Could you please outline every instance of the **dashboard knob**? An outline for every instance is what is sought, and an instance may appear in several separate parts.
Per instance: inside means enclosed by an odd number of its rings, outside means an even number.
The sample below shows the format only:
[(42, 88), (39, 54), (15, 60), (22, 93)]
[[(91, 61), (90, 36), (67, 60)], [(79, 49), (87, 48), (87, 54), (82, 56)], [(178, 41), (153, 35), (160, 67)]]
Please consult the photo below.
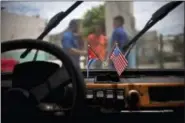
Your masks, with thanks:
[(131, 90), (128, 92), (127, 99), (127, 103), (129, 107), (129, 108), (134, 109), (138, 108), (139, 100), (140, 100), (139, 96), (140, 96), (139, 92), (136, 90)]

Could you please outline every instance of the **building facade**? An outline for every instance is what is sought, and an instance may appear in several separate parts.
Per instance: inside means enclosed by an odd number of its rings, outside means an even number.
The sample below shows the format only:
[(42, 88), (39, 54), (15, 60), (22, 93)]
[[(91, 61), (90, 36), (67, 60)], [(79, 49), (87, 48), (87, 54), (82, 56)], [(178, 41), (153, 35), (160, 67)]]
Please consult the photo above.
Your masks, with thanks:
[[(28, 38), (32, 39), (36, 39), (44, 29), (46, 25), (46, 21), (38, 16), (31, 16), (19, 15), (14, 13), (10, 13), (4, 10), (2, 10), (1, 13), (1, 42), (10, 40), (19, 39), (28, 39)], [(8, 52), (3, 54), (2, 57), (12, 57), (17, 59), (21, 61), (25, 61), (30, 60), (33, 58), (35, 50), (34, 52), (34, 50), (24, 59), (20, 59), (20, 54), (25, 50), (16, 50), (18, 51)], [(46, 58), (46, 53), (42, 52), (39, 52), (39, 54), (38, 59), (43, 60), (47, 59)], [(48, 37), (47, 37), (43, 39), (47, 41), (48, 39)]]
[(139, 65), (148, 64), (154, 64), (159, 61), (158, 56), (158, 52), (160, 51), (159, 46), (160, 43), (158, 33), (157, 35), (157, 31), (149, 31), (145, 33), (139, 40), (136, 45), (137, 53), (137, 63), (139, 67)]

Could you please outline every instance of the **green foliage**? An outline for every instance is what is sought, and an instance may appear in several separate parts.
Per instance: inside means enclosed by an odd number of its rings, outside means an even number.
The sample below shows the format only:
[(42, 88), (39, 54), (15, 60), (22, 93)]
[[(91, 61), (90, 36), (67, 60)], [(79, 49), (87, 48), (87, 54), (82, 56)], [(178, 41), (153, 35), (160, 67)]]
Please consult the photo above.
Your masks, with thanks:
[(91, 33), (93, 32), (94, 26), (95, 24), (100, 23), (104, 25), (105, 23), (105, 9), (104, 5), (99, 5), (101, 6), (95, 7), (89, 10), (84, 14), (82, 22), (83, 28), (83, 35), (86, 36)]

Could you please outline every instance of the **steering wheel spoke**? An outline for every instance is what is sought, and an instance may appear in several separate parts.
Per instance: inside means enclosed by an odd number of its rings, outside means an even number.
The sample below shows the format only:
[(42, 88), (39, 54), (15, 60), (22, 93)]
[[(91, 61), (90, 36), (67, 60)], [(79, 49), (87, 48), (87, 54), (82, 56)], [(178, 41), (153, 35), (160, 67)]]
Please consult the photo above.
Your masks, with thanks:
[[(13, 50), (29, 48), (32, 49), (36, 49), (44, 51), (53, 55), (59, 59), (63, 63), (61, 68), (60, 68), (46, 79), (44, 83), (40, 85), (36, 85), (36, 91), (33, 91), (35, 87), (35, 86), (30, 89), (29, 92), (33, 94), (30, 95), (37, 96), (38, 102), (41, 100), (51, 92), (51, 90), (54, 90), (60, 86), (64, 87), (71, 83), (73, 88), (72, 91), (73, 91), (72, 100), (72, 108), (68, 108), (67, 110), (70, 110), (71, 114), (71, 115), (75, 116), (84, 115), (86, 114), (85, 107), (86, 109), (85, 102), (85, 92), (86, 90), (83, 76), (79, 68), (75, 66), (75, 65), (67, 54), (59, 47), (55, 45), (45, 41), (34, 39), (19, 39), (21, 40), (17, 40), (5, 41), (1, 42), (1, 53), (2, 53)], [(67, 109), (62, 109), (62, 110), (66, 110)], [(79, 112), (80, 109), (80, 114)]]
[(71, 83), (72, 81), (71, 77), (70, 77), (65, 68), (66, 67), (61, 67), (63, 68), (60, 68), (47, 79), (48, 83), (50, 89), (53, 89), (59, 86), (62, 87), (64, 87)]

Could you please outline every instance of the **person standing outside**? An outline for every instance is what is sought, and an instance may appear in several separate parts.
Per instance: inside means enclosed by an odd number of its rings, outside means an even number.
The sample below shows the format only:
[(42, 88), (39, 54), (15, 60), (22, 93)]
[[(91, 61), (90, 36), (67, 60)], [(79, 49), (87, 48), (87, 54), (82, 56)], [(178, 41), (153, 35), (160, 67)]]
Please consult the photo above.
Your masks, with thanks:
[(89, 33), (88, 39), (88, 43), (91, 47), (93, 51), (94, 51), (97, 56), (99, 60), (98, 60), (93, 64), (92, 65), (93, 68), (101, 69), (102, 67), (102, 61), (104, 61), (107, 54), (106, 48), (107, 46), (107, 39), (105, 35), (104, 36), (103, 25), (99, 23), (95, 25), (94, 28), (94, 32), (90, 34)]
[(111, 42), (111, 46), (114, 46), (116, 42), (117, 44), (118, 42), (119, 49), (123, 49), (122, 48), (128, 41), (128, 37), (125, 30), (123, 26), (124, 26), (124, 18), (121, 16), (116, 16), (113, 21), (114, 29), (114, 30), (112, 34)]
[[(123, 46), (128, 42), (128, 37), (126, 32), (124, 28), (124, 18), (121, 16), (120, 15), (116, 16), (113, 20), (113, 24), (114, 28), (112, 35), (110, 44), (111, 48), (111, 50), (113, 49), (116, 43), (117, 43), (120, 50), (122, 51)], [(110, 67), (112, 68), (113, 66), (110, 62)]]
[(82, 50), (80, 47), (79, 42), (78, 38), (79, 40), (79, 38), (77, 34), (78, 34), (79, 26), (79, 20), (75, 19), (73, 19), (69, 24), (69, 26), (67, 30), (63, 33), (62, 44), (64, 51), (65, 52), (70, 56), (75, 65), (79, 67), (80, 65), (80, 61), (79, 57), (82, 55), (86, 55), (87, 53), (87, 51), (86, 50)]

